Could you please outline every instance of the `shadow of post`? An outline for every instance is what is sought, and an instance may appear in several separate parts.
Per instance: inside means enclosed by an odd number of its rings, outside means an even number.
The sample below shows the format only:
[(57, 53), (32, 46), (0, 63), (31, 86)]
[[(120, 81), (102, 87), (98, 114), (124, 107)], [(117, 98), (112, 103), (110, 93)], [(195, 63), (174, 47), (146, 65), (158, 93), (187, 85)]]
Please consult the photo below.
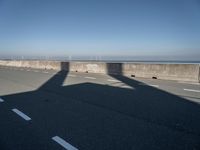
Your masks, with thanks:
[(123, 67), (122, 69), (122, 63), (108, 63), (106, 64), (107, 70), (107, 74), (112, 75), (122, 75), (123, 73), (123, 69), (122, 71)]
[[(121, 108), (126, 107), (123, 111), (134, 117), (135, 117), (157, 124), (169, 127), (169, 128), (190, 133), (200, 135), (200, 110), (199, 105), (192, 102), (181, 97), (172, 94), (157, 88), (150, 86), (138, 81), (123, 75), (123, 67), (121, 63), (116, 65), (112, 63), (107, 63), (107, 71), (108, 75), (133, 88), (131, 95), (127, 96), (124, 100), (124, 106), (121, 106)], [(128, 105), (126, 104), (129, 100)], [(113, 67), (117, 66), (117, 68)]]
[(48, 88), (48, 90), (62, 87), (62, 85), (64, 81), (67, 77), (70, 67), (70, 66), (69, 62), (61, 62), (60, 65), (60, 71), (58, 72), (51, 78), (42, 85), (39, 87), (37, 91), (43, 90), (47, 90)]

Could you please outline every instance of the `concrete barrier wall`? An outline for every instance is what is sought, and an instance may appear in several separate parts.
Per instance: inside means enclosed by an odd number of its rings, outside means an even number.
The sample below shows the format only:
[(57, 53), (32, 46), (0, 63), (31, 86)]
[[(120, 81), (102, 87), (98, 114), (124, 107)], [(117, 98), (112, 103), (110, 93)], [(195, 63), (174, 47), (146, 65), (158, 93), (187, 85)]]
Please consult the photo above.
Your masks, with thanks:
[(123, 69), (124, 74), (129, 75), (134, 75), (137, 77), (153, 78), (154, 77), (158, 79), (175, 80), (179, 80), (190, 81), (199, 82), (199, 65), (197, 64), (124, 64), (124, 71)]
[(116, 63), (94, 62), (73, 62), (67, 63), (69, 62), (49, 61), (0, 61), (0, 65), (5, 66), (23, 67), (34, 68), (43, 69), (66, 70), (70, 71), (87, 72), (93, 73), (114, 74), (118, 74), (122, 75), (140, 77), (149, 78), (153, 78), (171, 80), (178, 80), (185, 81), (200, 82), (200, 65), (198, 64), (149, 64), (127, 63)]
[(169, 80), (177, 80), (186, 81), (199, 82), (199, 66), (200, 68), (199, 64), (147, 64), (127, 63), (115, 63), (91, 62), (73, 62), (71, 63), (70, 64), (70, 71), (87, 72), (97, 73), (118, 74), (122, 75), (140, 77), (149, 78), (153, 78)]
[(61, 62), (57, 61), (0, 61), (0, 65), (5, 66), (23, 67), (32, 68), (45, 69), (49, 69), (60, 70), (61, 68)]
[(107, 73), (106, 68), (106, 63), (100, 62), (70, 62), (70, 71), (86, 72), (95, 73), (103, 73), (103, 74)]

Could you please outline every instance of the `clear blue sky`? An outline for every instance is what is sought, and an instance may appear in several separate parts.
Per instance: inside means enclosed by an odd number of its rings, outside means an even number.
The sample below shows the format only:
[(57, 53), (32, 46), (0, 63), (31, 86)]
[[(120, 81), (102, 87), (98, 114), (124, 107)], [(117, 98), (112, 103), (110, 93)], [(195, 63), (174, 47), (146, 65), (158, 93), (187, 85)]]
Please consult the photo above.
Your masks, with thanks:
[(157, 58), (161, 56), (173, 57), (178, 59), (183, 58), (195, 60), (200, 59), (200, 0), (0, 0), (0, 55), (12, 56), (19, 55), (49, 56), (86, 55), (97, 55), (136, 56), (153, 57)]

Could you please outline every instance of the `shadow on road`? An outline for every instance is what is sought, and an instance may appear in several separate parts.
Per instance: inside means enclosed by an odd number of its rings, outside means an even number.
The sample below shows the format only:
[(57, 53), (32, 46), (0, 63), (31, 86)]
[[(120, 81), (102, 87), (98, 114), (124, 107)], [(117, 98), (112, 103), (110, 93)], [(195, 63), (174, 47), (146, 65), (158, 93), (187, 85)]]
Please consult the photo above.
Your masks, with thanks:
[[(16, 131), (11, 124), (0, 129), (0, 144), (4, 143), (4, 147), (8, 146), (7, 148), (15, 146), (15, 149), (20, 149), (18, 144), (23, 142), (17, 138), (19, 134), (26, 135), (31, 134), (33, 139), (33, 143), (39, 139), (46, 144), (50, 141), (45, 141), (46, 137), (50, 137), (55, 135), (59, 135), (77, 147), (82, 150), (86, 149), (105, 150), (167, 150), (177, 150), (200, 149), (200, 106), (187, 100), (161, 90), (143, 84), (133, 79), (123, 76), (122, 65), (109, 63), (107, 65), (108, 74), (112, 77), (132, 87), (133, 89), (122, 88), (113, 86), (93, 83), (88, 82), (74, 85), (62, 86), (64, 81), (67, 76), (68, 72), (63, 70), (69, 70), (69, 63), (61, 65), (63, 69), (35, 91), (17, 94), (9, 95), (3, 97), (11, 106), (16, 107), (28, 113), (32, 118), (32, 122), (31, 127), (24, 127), (23, 131)], [(31, 142), (23, 145), (27, 149), (38, 149), (37, 145), (30, 148)], [(1, 140), (5, 134), (8, 138), (13, 137), (11, 140)], [(9, 134), (5, 131), (8, 127), (12, 132)], [(42, 147), (45, 149), (53, 149), (51, 146)]]

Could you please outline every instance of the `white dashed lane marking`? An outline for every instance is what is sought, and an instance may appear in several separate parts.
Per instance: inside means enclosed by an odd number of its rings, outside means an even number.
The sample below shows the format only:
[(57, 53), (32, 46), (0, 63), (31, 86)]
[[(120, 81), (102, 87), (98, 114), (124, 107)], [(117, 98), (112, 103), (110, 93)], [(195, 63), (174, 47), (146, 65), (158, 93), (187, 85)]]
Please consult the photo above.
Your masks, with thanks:
[(109, 79), (106, 81), (113, 82), (118, 82), (118, 80), (110, 79)]
[(200, 83), (190, 82), (178, 81), (178, 83), (189, 84), (196, 85), (200, 85)]
[(184, 89), (185, 91), (196, 92), (200, 92), (200, 90), (188, 89)]
[(150, 84), (140, 83), (137, 85), (148, 86), (157, 87), (158, 89), (159, 85)]
[(154, 87), (159, 87), (159, 85), (148, 85)]
[(73, 74), (67, 76), (71, 77), (76, 77), (76, 75), (71, 75)]
[(5, 101), (1, 98), (0, 97), (0, 102), (4, 102)]
[(95, 79), (97, 78), (91, 77), (84, 77), (87, 79)]
[(120, 87), (124, 88), (133, 89), (133, 87), (126, 85), (124, 85)]
[(16, 109), (12, 109), (13, 113), (14, 112), (21, 117), (27, 121), (30, 121), (31, 119), (31, 118), (27, 116), (27, 115), (15, 108)]
[(59, 144), (63, 147), (68, 150), (78, 150), (78, 149), (67, 142), (58, 136), (54, 136), (53, 138), (52, 136), (52, 140), (53, 140)]

